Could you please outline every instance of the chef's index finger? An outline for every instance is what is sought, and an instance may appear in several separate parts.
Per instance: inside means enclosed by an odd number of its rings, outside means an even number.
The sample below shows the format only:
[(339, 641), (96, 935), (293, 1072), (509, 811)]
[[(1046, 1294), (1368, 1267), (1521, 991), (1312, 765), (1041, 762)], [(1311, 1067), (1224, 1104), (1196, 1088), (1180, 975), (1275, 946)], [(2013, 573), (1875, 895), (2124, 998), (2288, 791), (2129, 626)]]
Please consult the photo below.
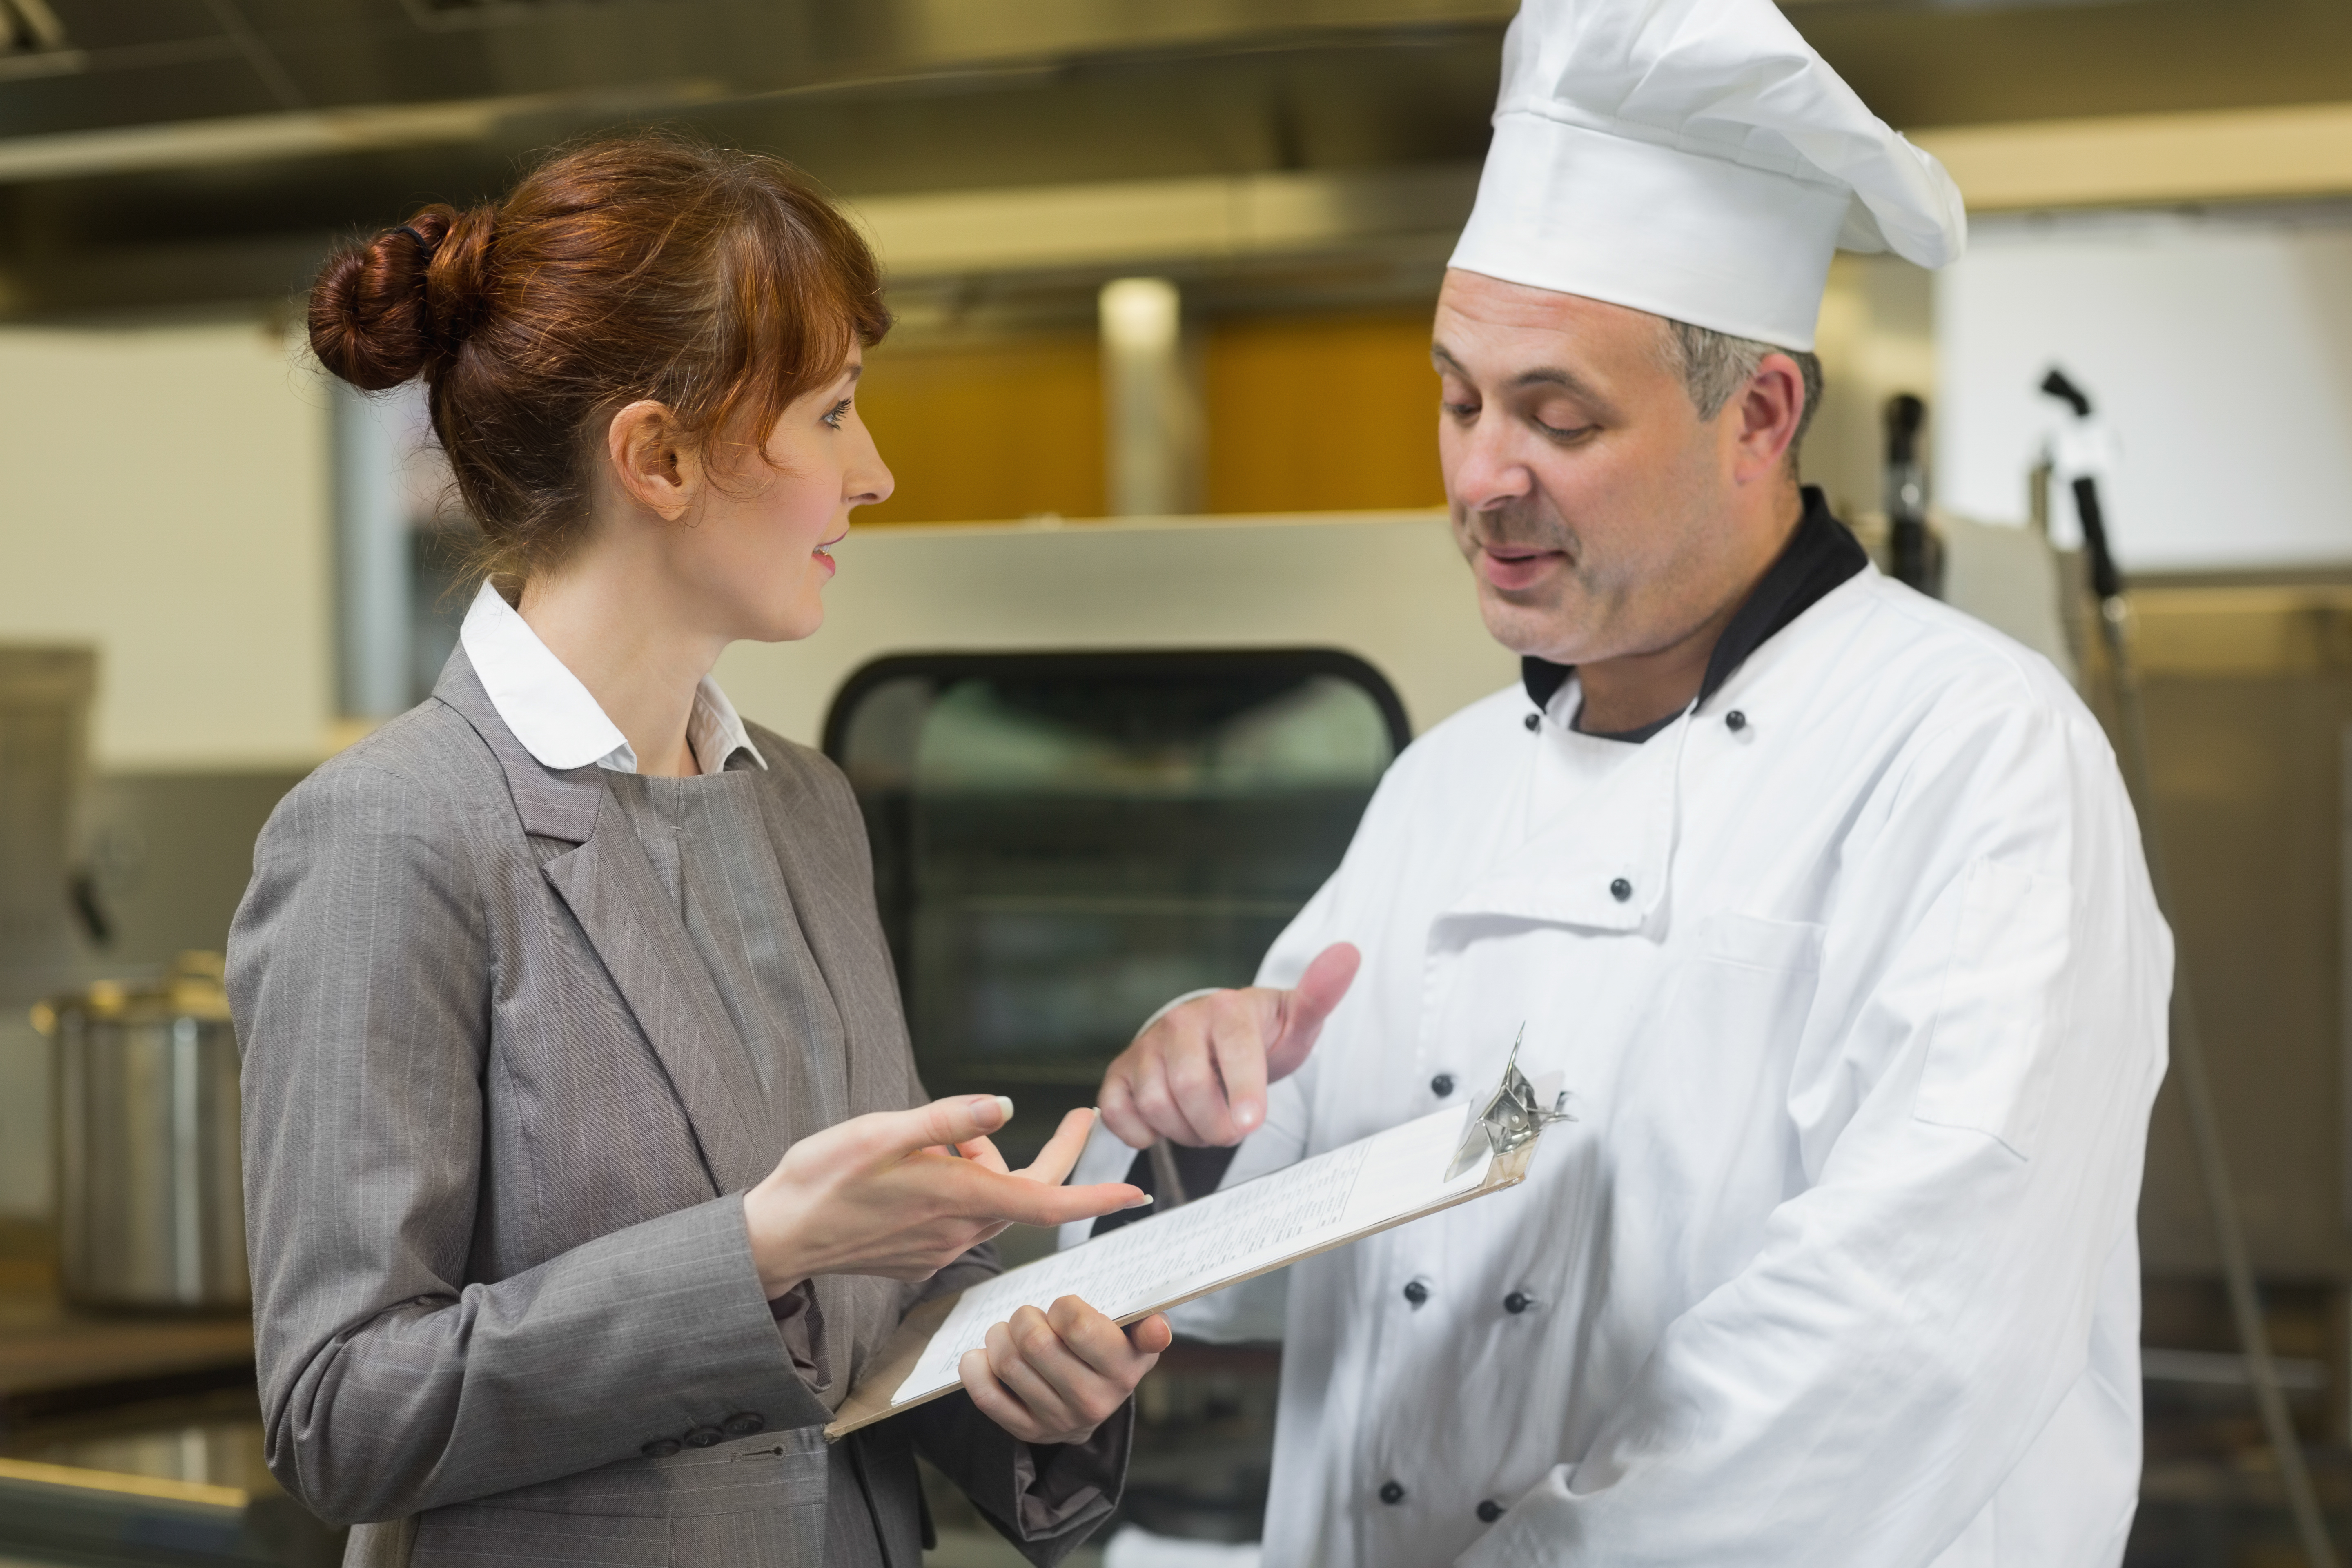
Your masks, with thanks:
[[(1265, 1120), (1267, 1080), (1268, 1019), (1274, 1008), (1255, 991), (1231, 993), (1232, 1004), (1214, 1014), (1209, 1037), (1210, 1051), (1223, 1093), (1223, 1117), (1211, 1117), (1218, 1124), (1202, 1129), (1216, 1144), (1234, 1144), (1255, 1130)], [(1194, 1115), (1196, 1125), (1203, 1118)]]

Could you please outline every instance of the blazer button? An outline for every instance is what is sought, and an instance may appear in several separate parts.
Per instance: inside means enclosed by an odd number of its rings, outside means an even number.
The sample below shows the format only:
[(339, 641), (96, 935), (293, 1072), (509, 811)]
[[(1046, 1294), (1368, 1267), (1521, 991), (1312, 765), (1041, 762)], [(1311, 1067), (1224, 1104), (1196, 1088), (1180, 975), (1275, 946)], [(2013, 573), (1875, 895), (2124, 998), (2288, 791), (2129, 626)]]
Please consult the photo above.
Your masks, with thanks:
[(1443, 1099), (1450, 1096), (1454, 1088), (1454, 1080), (1451, 1074), (1440, 1073), (1431, 1079), (1430, 1089), (1433, 1096)]
[(1413, 1307), (1418, 1308), (1424, 1304), (1430, 1294), (1428, 1288), (1423, 1281), (1417, 1279), (1405, 1284), (1402, 1293), (1408, 1303)]
[(681, 1451), (682, 1444), (675, 1437), (664, 1437), (649, 1441), (641, 1447), (640, 1452), (643, 1457), (655, 1459), (668, 1458)]
[(684, 1441), (688, 1446), (698, 1448), (705, 1448), (714, 1446), (721, 1441), (725, 1435), (719, 1428), (713, 1426), (698, 1426), (685, 1435)]
[(1516, 1315), (1524, 1312), (1534, 1304), (1533, 1299), (1522, 1291), (1514, 1290), (1505, 1298), (1503, 1305), (1507, 1312)]
[(1405, 1489), (1397, 1481), (1391, 1479), (1383, 1483), (1379, 1489), (1378, 1496), (1384, 1504), (1394, 1505), (1401, 1503), (1405, 1496)]
[(721, 1424), (723, 1432), (730, 1437), (740, 1437), (755, 1434), (764, 1428), (764, 1418), (755, 1413), (745, 1412), (730, 1415)]
[(1612, 898), (1618, 901), (1622, 902), (1629, 900), (1633, 895), (1633, 889), (1632, 883), (1622, 877), (1612, 880), (1609, 890)]
[(1477, 1504), (1475, 1513), (1480, 1521), (1490, 1524), (1499, 1520), (1506, 1510), (1502, 1506), (1493, 1500), (1484, 1500)]

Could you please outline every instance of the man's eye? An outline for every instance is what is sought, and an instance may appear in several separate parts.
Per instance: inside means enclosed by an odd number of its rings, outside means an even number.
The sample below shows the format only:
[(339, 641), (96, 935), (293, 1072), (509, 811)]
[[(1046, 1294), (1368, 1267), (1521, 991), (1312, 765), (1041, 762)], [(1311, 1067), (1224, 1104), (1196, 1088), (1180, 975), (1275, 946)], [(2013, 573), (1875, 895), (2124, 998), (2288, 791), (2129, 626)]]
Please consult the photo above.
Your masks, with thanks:
[(1529, 422), (1547, 438), (1556, 442), (1571, 443), (1590, 436), (1598, 426), (1589, 424), (1569, 426), (1555, 426), (1541, 418), (1530, 416)]
[(1441, 405), (1442, 411), (1450, 416), (1459, 419), (1465, 419), (1474, 416), (1478, 411), (1478, 404), (1470, 402), (1456, 402), (1442, 400)]

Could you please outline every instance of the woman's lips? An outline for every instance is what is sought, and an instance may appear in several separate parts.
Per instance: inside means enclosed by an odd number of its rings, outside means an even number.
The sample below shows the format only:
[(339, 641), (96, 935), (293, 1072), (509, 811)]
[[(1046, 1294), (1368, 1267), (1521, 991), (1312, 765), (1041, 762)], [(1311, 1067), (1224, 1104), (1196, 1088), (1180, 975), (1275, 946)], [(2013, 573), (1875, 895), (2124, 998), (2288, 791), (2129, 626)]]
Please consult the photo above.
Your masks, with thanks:
[(813, 551), (813, 557), (825, 576), (830, 577), (837, 571), (837, 564), (834, 558), (825, 549), (820, 547)]
[(1534, 587), (1564, 556), (1562, 552), (1484, 548), (1479, 552), (1479, 573), (1487, 584), (1500, 591), (1512, 592)]

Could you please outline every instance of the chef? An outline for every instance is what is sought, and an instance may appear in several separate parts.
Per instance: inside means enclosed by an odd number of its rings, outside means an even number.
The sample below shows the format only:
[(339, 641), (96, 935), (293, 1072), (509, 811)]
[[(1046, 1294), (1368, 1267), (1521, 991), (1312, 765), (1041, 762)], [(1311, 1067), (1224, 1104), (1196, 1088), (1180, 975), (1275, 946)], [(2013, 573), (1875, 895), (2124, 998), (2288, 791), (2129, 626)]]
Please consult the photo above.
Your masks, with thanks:
[[(1766, 0), (1528, 0), (1508, 32), (1492, 151), (1434, 316), (1441, 451), (1454, 531), (1491, 635), (1523, 657), (1524, 680), (1435, 726), (1386, 775), (1339, 868), (1267, 954), (1255, 987), (1181, 998), (1148, 1025), (1101, 1088), (1113, 1164), (1155, 1139), (1240, 1145), (1227, 1185), (1474, 1097), (1496, 1081), (1516, 1035), (1529, 1078), (1559, 1074), (1572, 1121), (1547, 1131), (1526, 1184), (1294, 1267), (1264, 1560), (1284, 1567), (1548, 1564), (2070, 1568), (2120, 1560), (2140, 1468), (2136, 1215), (2147, 1112), (2163, 1068), (2172, 947), (2151, 895), (2131, 806), (2094, 718), (2041, 657), (1879, 574), (1792, 460), (1820, 385), (1810, 347), (1828, 265), (1840, 244), (1942, 265), (1963, 245), (1962, 204), (1941, 167), (1875, 119)], [(1242, 1308), (1229, 1296), (1185, 1325), (1211, 1334)]]

